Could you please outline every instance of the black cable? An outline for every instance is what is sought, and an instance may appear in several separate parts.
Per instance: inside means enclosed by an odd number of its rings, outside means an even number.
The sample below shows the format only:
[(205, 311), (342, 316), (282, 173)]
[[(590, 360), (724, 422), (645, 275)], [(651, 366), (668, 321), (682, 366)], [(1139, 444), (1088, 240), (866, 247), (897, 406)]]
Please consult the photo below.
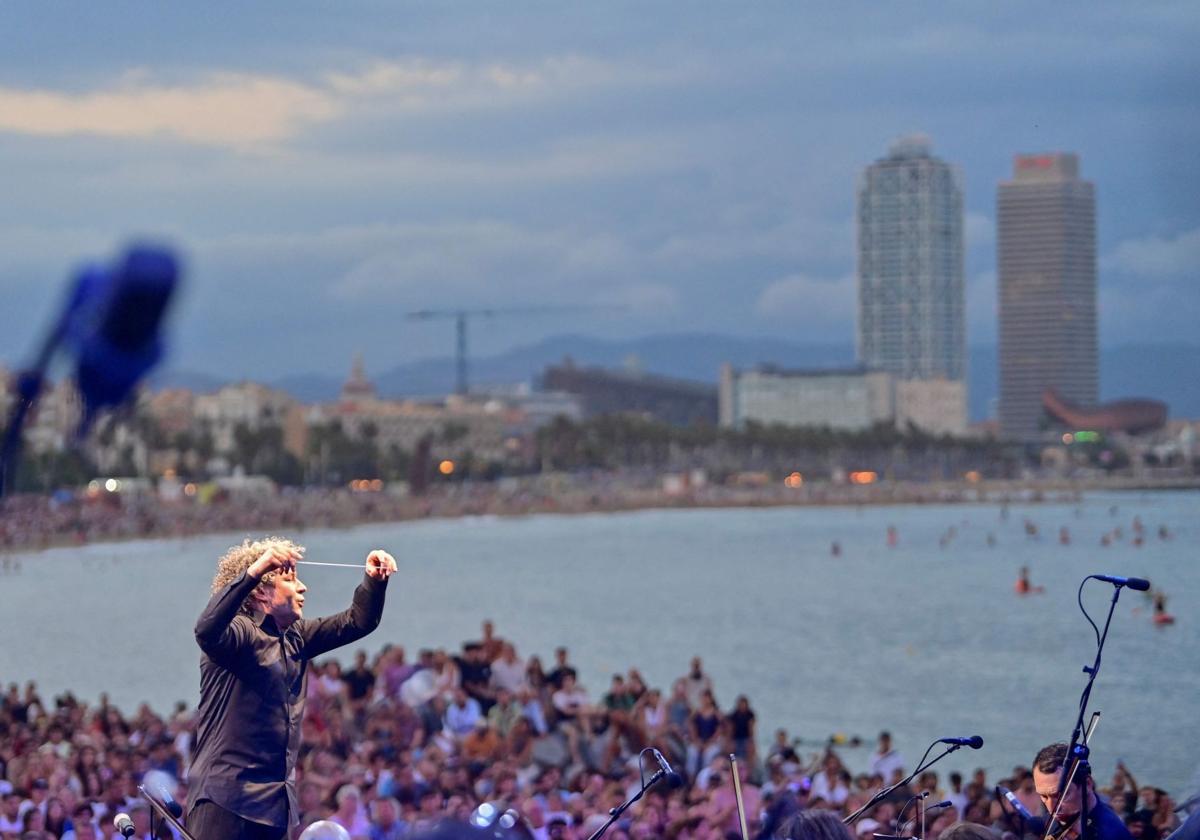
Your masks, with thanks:
[(638, 758), (639, 777), (640, 785), (643, 789), (646, 787), (644, 772), (644, 758), (647, 753), (651, 752), (652, 748), (648, 747), (640, 751)]
[(1097, 645), (1100, 645), (1101, 641), (1100, 632), (1097, 626), (1090, 616), (1083, 604), (1082, 599), (1082, 593), (1084, 584), (1095, 576), (1089, 576), (1084, 578), (1079, 587), (1077, 594), (1077, 602), (1081, 611), (1092, 627), (1096, 637)]
[(910, 796), (898, 813), (895, 819), (895, 825), (894, 830), (897, 834), (901, 834), (903, 823), (903, 816), (908, 807), (916, 800), (927, 797), (930, 794), (926, 791), (921, 792)]

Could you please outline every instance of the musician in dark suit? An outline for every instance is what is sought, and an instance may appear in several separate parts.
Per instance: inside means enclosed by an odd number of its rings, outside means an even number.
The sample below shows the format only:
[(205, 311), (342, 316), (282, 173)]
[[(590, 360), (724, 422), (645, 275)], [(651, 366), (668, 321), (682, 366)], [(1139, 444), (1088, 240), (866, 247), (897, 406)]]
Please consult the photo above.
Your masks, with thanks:
[[(1066, 828), (1057, 836), (1066, 840), (1134, 840), (1121, 818), (1107, 803), (1097, 796), (1092, 778), (1074, 781), (1062, 797), (1063, 801), (1060, 809), (1058, 792), (1063, 766), (1067, 758), (1068, 745), (1060, 742), (1048, 745), (1039, 751), (1034, 760), (1033, 773), (1035, 790), (1049, 814), (1043, 818), (1033, 818), (1026, 830), (1045, 837), (1047, 823), (1058, 808), (1058, 823)], [(1086, 795), (1087, 825), (1080, 827), (1079, 821)]]

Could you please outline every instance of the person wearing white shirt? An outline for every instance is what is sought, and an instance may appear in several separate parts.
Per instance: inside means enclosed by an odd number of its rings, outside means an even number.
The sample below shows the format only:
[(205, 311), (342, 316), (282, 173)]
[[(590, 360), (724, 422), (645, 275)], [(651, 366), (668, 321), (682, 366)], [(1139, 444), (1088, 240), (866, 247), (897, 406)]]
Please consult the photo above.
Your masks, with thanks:
[(526, 664), (517, 657), (514, 646), (510, 643), (504, 642), (501, 648), (501, 655), (491, 663), (491, 684), (498, 689), (504, 689), (515, 695), (526, 685)]
[(963, 790), (962, 785), (963, 781), (962, 776), (959, 772), (955, 771), (949, 774), (949, 779), (951, 790), (946, 794), (945, 799), (951, 802), (957, 813), (960, 820), (965, 819), (966, 810), (968, 803), (968, 799)]
[(844, 770), (840, 761), (836, 755), (831, 752), (825, 756), (823, 770), (813, 778), (810, 795), (812, 799), (820, 798), (830, 805), (841, 807), (849, 795), (849, 788), (843, 777)]
[(904, 768), (904, 760), (900, 753), (893, 748), (891, 736), (888, 731), (882, 731), (879, 736), (877, 751), (871, 756), (871, 772), (882, 777), (886, 785), (893, 777), (895, 770)]

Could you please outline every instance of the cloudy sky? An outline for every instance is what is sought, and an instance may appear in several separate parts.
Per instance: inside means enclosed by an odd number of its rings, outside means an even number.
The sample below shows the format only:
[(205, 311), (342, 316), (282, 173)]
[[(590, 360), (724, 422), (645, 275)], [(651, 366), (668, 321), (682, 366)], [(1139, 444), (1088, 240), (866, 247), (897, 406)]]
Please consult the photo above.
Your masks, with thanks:
[(858, 174), (902, 133), (927, 132), (938, 155), (961, 168), (967, 203), (969, 342), (988, 344), (995, 336), (994, 192), (1018, 151), (1075, 150), (1098, 193), (1102, 342), (1193, 341), (1200, 316), (1200, 7), (1194, 2), (1135, 3), (1081, 3), (454, 3), (25, 3), (0, 6), (0, 362), (25, 359), (61, 296), (61, 285), (81, 260), (111, 256), (132, 234), (165, 238), (187, 254), (189, 288), (175, 316), (174, 366), (233, 377), (343, 371), (358, 350), (374, 370), (453, 349), (450, 324), (405, 321), (403, 313), (418, 308), (562, 305), (625, 307), (481, 321), (471, 336), (475, 352), (488, 353), (564, 331), (611, 337), (690, 331), (851, 342), (854, 329), (854, 194)]

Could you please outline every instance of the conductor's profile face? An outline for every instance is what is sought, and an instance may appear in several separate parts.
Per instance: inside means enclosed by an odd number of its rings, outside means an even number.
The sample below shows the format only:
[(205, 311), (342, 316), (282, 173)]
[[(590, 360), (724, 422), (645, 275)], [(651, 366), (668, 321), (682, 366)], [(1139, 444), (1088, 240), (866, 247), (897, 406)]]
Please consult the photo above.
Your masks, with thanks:
[(272, 586), (266, 587), (260, 595), (260, 608), (267, 614), (273, 617), (280, 628), (285, 628), (302, 617), (304, 594), (307, 590), (293, 568), (275, 572)]

